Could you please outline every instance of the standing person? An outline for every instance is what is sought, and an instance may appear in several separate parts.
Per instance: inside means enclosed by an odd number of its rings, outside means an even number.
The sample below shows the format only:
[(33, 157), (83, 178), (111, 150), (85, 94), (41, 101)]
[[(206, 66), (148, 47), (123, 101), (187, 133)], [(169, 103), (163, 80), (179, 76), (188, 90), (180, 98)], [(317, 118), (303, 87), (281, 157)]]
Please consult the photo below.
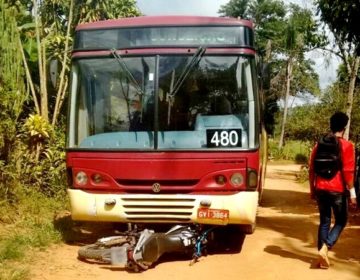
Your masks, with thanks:
[[(316, 144), (311, 154), (310, 161), (309, 176), (310, 188), (312, 197), (316, 198), (320, 216), (320, 222), (318, 230), (318, 242), (319, 264), (320, 268), (329, 268), (330, 264), (328, 256), (328, 251), (334, 246), (347, 222), (348, 214), (348, 193), (350, 193), (350, 205), (356, 206), (356, 195), (354, 187), (355, 154), (354, 145), (343, 138), (344, 133), (349, 119), (345, 113), (337, 112), (330, 117), (330, 125), (331, 133), (326, 136)], [(338, 163), (334, 165), (329, 161), (324, 160), (324, 153), (328, 153), (333, 152), (335, 155), (338, 151)], [(336, 221), (331, 228), (331, 222), (332, 212)], [(324, 162), (328, 165), (328, 169), (324, 171)], [(336, 145), (331, 146), (331, 138)], [(333, 151), (325, 151), (330, 147)], [(330, 158), (337, 158), (333, 154)], [(323, 166), (320, 166), (323, 170), (319, 170), (319, 164)], [(323, 159), (319, 159), (322, 155)]]

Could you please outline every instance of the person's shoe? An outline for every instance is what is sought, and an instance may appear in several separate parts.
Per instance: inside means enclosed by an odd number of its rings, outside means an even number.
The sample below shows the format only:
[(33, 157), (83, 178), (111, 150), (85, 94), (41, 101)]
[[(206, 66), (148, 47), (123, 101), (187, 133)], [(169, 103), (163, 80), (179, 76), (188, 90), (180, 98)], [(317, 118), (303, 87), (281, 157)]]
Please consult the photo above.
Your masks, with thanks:
[(330, 266), (330, 262), (328, 256), (328, 248), (326, 244), (323, 244), (323, 245), (319, 251), (319, 267), (324, 269), (328, 269)]

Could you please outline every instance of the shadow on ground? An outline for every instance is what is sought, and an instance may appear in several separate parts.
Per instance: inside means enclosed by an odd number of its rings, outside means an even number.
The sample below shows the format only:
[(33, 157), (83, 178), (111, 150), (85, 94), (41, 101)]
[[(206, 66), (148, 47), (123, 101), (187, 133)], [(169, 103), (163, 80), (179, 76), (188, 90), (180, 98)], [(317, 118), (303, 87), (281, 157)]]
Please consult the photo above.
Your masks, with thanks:
[[(55, 215), (53, 223), (56, 230), (57, 230), (61, 233), (63, 241), (68, 244), (74, 244), (78, 245), (95, 243), (94, 242), (98, 239), (105, 236), (111, 236), (115, 235), (120, 230), (119, 225), (113, 223), (101, 222), (79, 222), (71, 220), (71, 214), (69, 211), (65, 211), (56, 215)], [(126, 230), (125, 228), (121, 228), (121, 230)]]
[(271, 208), (278, 211), (282, 213), (296, 214), (309, 215), (317, 214), (317, 206), (315, 201), (311, 199), (309, 194), (304, 192), (284, 190), (264, 189), (261, 203), (261, 207), (267, 208)]

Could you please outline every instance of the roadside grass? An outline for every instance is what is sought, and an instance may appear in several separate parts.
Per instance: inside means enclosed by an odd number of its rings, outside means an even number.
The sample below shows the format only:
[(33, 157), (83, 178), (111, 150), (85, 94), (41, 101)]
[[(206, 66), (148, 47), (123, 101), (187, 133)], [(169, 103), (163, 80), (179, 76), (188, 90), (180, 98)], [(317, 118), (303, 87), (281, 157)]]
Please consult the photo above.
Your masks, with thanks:
[(61, 242), (62, 236), (61, 232), (55, 229), (53, 222), (55, 212), (68, 208), (67, 207), (66, 195), (58, 198), (49, 198), (40, 193), (33, 190), (24, 190), (18, 187), (11, 199), (3, 202), (0, 208), (0, 280), (24, 280), (31, 279), (27, 263), (29, 263), (34, 255), (39, 250), (43, 250), (52, 244)]
[(288, 163), (293, 162), (298, 164), (302, 164), (306, 165), (308, 162), (311, 147), (309, 143), (301, 141), (297, 141), (291, 140), (286, 142), (282, 149), (278, 149), (278, 142), (273, 139), (269, 139), (268, 146), (269, 144), (269, 159), (277, 162), (281, 162)]
[(308, 164), (311, 148), (310, 142), (297, 141), (291, 140), (292, 141), (287, 141), (282, 149), (278, 149), (278, 142), (273, 139), (269, 139), (269, 164), (276, 161), (276, 164), (301, 164), (301, 167), (300, 171), (297, 175), (297, 181), (307, 187), (308, 173)]
[[(29, 271), (27, 268), (21, 267), (15, 267), (14, 264), (8, 264), (10, 263), (5, 264), (1, 263), (0, 266), (0, 280), (5, 280), (9, 279), (14, 280), (24, 280), (31, 279), (29, 275)], [(7, 265), (10, 267), (6, 267), (5, 269), (5, 265)]]

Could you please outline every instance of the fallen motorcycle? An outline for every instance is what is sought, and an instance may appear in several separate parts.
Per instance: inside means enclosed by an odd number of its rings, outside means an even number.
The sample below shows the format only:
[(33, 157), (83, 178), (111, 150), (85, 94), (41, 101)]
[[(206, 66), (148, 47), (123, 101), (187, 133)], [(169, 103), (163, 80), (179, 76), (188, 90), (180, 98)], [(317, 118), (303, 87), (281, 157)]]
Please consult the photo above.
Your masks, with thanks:
[(106, 237), (98, 239), (95, 244), (86, 245), (80, 248), (78, 252), (78, 258), (84, 260), (89, 259), (103, 262), (122, 267), (137, 272), (146, 270), (160, 258), (164, 253), (184, 253), (192, 256), (191, 264), (197, 261), (202, 255), (206, 255), (207, 251), (208, 235), (214, 228), (203, 229), (200, 225), (175, 225), (168, 231), (164, 233), (161, 232), (157, 233), (152, 230), (146, 229), (139, 231), (135, 229), (120, 233), (115, 236)]

